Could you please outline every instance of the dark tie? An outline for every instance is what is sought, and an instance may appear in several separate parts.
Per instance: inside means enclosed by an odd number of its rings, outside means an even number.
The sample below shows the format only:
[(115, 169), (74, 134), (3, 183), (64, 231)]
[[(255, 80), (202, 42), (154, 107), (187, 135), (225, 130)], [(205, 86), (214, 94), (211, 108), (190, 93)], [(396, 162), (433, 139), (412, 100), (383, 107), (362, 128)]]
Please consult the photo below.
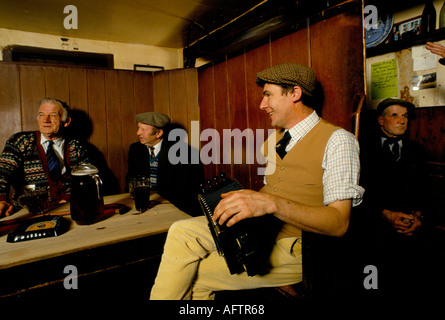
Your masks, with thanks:
[(154, 147), (149, 147), (150, 155), (150, 159), (153, 160), (155, 158)]
[(282, 160), (287, 153), (285, 149), (289, 142), (291, 138), (291, 136), (289, 133), (289, 131), (286, 131), (282, 139), (277, 143), (276, 147), (276, 151)]
[(393, 144), (392, 149), (391, 149), (393, 154), (394, 154), (395, 159), (398, 160), (400, 153), (399, 142), (397, 141), (396, 140)]
[(53, 179), (60, 175), (61, 172), (59, 160), (53, 148), (54, 141), (50, 140), (48, 142), (47, 152), (46, 150), (47, 164), (49, 169), (50, 175)]
[[(396, 161), (397, 161), (400, 155), (400, 148), (399, 144), (398, 139), (394, 139), (388, 138), (384, 141), (383, 145), (384, 147), (385, 148), (390, 151)], [(392, 143), (392, 148), (391, 146)]]

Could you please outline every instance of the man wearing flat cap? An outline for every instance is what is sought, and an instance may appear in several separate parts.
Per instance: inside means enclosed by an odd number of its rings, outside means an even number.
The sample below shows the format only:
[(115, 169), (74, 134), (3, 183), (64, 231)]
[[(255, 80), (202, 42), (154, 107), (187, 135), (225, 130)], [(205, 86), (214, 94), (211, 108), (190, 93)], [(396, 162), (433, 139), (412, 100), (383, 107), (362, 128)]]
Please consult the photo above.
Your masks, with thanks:
[[(363, 190), (358, 184), (359, 164), (358, 142), (352, 134), (319, 118), (311, 105), (315, 98), (317, 82), (314, 70), (299, 64), (285, 64), (271, 67), (257, 74), (257, 82), (263, 89), (263, 97), (259, 109), (278, 131), (268, 139), (262, 149), (267, 160), (265, 186), (258, 192), (251, 190), (234, 191), (224, 194), (214, 212), (214, 220), (221, 224), (226, 223), (229, 228), (243, 220), (266, 216), (273, 217), (282, 223), (269, 257), (270, 270), (264, 275), (249, 276), (246, 272), (231, 275), (223, 257), (219, 256), (205, 219), (200, 217), (176, 222), (169, 230), (160, 267), (151, 295), (151, 299), (213, 299), (216, 291), (247, 289), (288, 285), (302, 281), (301, 235), (304, 230), (337, 237), (343, 236), (348, 227), (351, 206), (361, 202)], [(267, 147), (269, 143), (273, 143), (272, 148)], [(269, 155), (268, 150), (274, 150)]]
[[(167, 115), (157, 112), (148, 112), (144, 113), (136, 114), (135, 118), (138, 126), (137, 135), (140, 141), (130, 145), (128, 157), (128, 171), (126, 176), (127, 186), (131, 178), (139, 176), (150, 177), (151, 185), (151, 189), (159, 194), (183, 211), (191, 215), (196, 215), (201, 214), (201, 209), (197, 199), (200, 184), (204, 179), (203, 169), (201, 164), (191, 164), (190, 160), (186, 163), (178, 163), (172, 164), (168, 157), (169, 151), (172, 145), (185, 142), (168, 141), (168, 127), (170, 123), (170, 119)], [(191, 152), (189, 146), (186, 146), (189, 150), (187, 158), (190, 158)], [(181, 151), (185, 148), (179, 148)]]
[[(363, 225), (371, 231), (371, 239), (376, 239), (373, 245), (377, 248), (378, 257), (382, 262), (382, 286), (378, 288), (384, 290), (387, 283), (392, 289), (413, 288), (416, 269), (413, 264), (417, 259), (412, 259), (417, 253), (422, 227), (423, 216), (426, 210), (428, 189), (426, 166), (426, 156), (423, 146), (416, 142), (409, 139), (407, 133), (409, 121), (415, 110), (415, 106), (410, 102), (399, 99), (388, 98), (382, 101), (377, 108), (377, 127), (376, 134), (362, 144), (362, 175), (361, 182), (367, 191), (363, 206), (366, 210), (367, 220)], [(409, 277), (411, 281), (407, 282), (404, 277)]]

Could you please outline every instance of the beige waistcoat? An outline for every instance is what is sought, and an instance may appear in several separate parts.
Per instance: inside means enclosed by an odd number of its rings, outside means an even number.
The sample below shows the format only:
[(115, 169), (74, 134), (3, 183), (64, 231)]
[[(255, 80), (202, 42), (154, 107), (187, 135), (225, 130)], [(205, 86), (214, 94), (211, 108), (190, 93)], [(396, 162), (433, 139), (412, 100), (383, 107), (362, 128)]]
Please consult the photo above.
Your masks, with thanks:
[[(274, 195), (305, 205), (312, 206), (323, 206), (323, 189), (322, 178), (323, 174), (322, 163), (326, 146), (329, 139), (333, 132), (340, 128), (329, 123), (322, 119), (287, 153), (287, 155), (282, 160), (273, 149), (268, 146), (269, 141), (279, 141), (284, 134), (284, 130), (277, 131), (275, 137), (271, 136), (265, 142), (262, 149), (267, 160), (266, 177), (266, 184), (261, 191)], [(285, 223), (276, 240), (287, 237), (301, 237), (301, 229), (293, 225)]]

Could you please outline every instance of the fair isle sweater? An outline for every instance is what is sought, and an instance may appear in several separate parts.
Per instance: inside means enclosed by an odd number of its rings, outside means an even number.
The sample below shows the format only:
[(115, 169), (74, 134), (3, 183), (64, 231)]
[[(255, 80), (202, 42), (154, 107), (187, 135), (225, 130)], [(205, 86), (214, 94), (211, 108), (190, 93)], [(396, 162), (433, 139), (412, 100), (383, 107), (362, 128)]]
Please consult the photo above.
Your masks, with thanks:
[[(70, 194), (70, 173), (72, 168), (82, 162), (88, 161), (85, 147), (78, 140), (72, 139), (65, 139), (64, 147), (64, 164), (66, 168), (66, 172), (54, 181), (50, 177), (46, 159), (46, 153), (40, 142), (41, 135), (39, 131), (18, 132), (7, 140), (5, 147), (0, 156), (0, 199), (9, 202), (11, 197), (13, 206), (15, 211), (21, 208), (16, 199), (22, 192), (24, 185), (34, 185), (36, 190), (49, 189), (51, 199), (64, 200), (68, 201)], [(13, 187), (12, 194), (10, 198), (10, 187)]]

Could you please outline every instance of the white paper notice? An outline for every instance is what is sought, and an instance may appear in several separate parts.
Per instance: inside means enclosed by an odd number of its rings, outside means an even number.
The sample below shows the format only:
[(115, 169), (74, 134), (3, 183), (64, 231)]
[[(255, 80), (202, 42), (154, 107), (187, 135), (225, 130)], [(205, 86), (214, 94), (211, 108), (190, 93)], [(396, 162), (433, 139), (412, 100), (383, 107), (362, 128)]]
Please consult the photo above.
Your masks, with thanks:
[(436, 68), (436, 62), (437, 60), (435, 56), (433, 55), (434, 56), (429, 56), (417, 57), (413, 59), (413, 71), (421, 71), (425, 70), (432, 69)]
[(418, 46), (412, 47), (413, 70), (414, 71), (421, 71), (436, 68), (437, 64), (437, 55), (433, 54), (422, 45), (423, 46)]

